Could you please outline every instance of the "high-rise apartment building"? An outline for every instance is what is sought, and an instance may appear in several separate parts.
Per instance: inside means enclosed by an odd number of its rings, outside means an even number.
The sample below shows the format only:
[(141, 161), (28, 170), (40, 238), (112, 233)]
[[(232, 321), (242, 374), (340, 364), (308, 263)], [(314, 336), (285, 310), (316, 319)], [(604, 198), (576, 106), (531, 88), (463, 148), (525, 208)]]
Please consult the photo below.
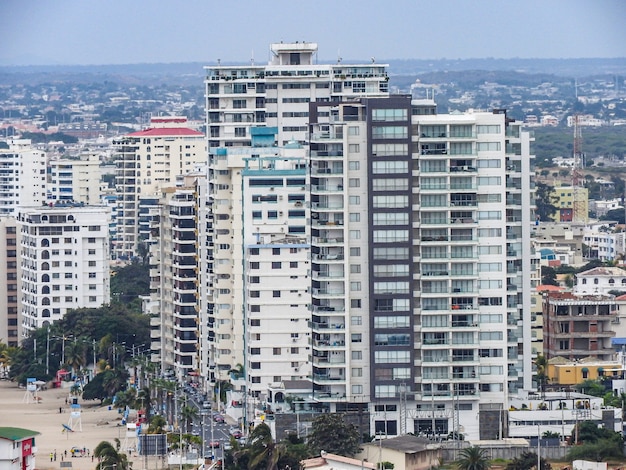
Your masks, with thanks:
[(245, 65), (235, 66), (221, 65), (205, 67), (206, 104), (208, 141), (210, 148), (241, 146), (251, 146), (250, 128), (266, 126), (278, 128), (277, 142), (280, 147), (292, 141), (307, 144), (308, 102), (337, 102), (364, 96), (386, 96), (388, 92), (387, 66), (382, 64), (342, 64), (340, 57), (336, 64), (317, 64), (317, 44), (306, 42), (270, 44), (270, 61), (265, 65)]
[[(413, 100), (407, 95), (388, 96), (386, 70), (384, 65), (315, 64), (316, 45), (307, 43), (273, 44), (268, 66), (207, 67), (206, 86), (209, 169), (208, 202), (212, 219), (207, 222), (207, 311), (213, 379), (225, 379), (228, 370), (243, 364), (249, 389), (255, 395), (275, 381), (302, 377), (299, 359), (279, 375), (272, 363), (284, 364), (283, 325), (298, 327), (301, 297), (309, 302), (308, 378), (311, 382), (310, 407), (322, 411), (370, 411), (372, 433), (399, 434), (409, 432), (447, 435), (455, 431), (474, 439), (504, 436), (509, 394), (532, 387), (530, 290), (531, 256), (530, 235), (532, 203), (530, 135), (502, 111), (438, 114), (433, 100)], [(310, 202), (310, 219), (303, 230), (310, 230), (309, 292), (299, 296), (301, 273), (294, 271), (293, 288), (276, 289), (290, 273), (284, 263), (300, 263), (300, 253), (287, 251), (291, 224), (288, 214), (301, 202), (305, 208)], [(270, 146), (288, 146), (292, 140), (308, 150), (308, 179), (300, 201), (295, 187), (289, 188), (287, 168), (278, 164), (284, 155)], [(269, 241), (253, 236), (256, 229), (270, 233)], [(253, 162), (264, 175), (247, 173)], [(267, 165), (273, 152), (277, 158), (274, 166)]]
[(181, 380), (192, 374), (203, 371), (201, 365), (201, 349), (206, 340), (201, 341), (202, 335), (206, 338), (206, 319), (201, 314), (201, 297), (207, 293), (201, 288), (205, 275), (202, 271), (203, 263), (199, 257), (206, 216), (204, 211), (206, 196), (206, 175), (202, 173), (189, 173), (181, 179), (181, 185), (163, 188), (160, 200), (150, 210), (150, 233), (147, 239), (150, 247), (150, 271), (151, 293), (146, 313), (151, 316), (151, 338), (152, 362), (159, 363), (162, 371), (171, 370)]
[[(412, 101), (409, 96), (395, 96), (383, 99), (363, 99), (353, 103), (311, 105), (310, 157), (311, 161), (312, 321), (344, 325), (345, 331), (312, 332), (313, 400), (325, 403), (330, 411), (369, 402), (372, 409), (372, 430), (390, 435), (408, 432), (445, 434), (456, 431), (475, 438), (492, 438), (503, 429), (508, 394), (531, 387), (530, 348), (530, 254), (531, 195), (529, 135), (501, 111), (439, 116), (432, 102)], [(345, 356), (345, 364), (315, 364), (315, 357), (327, 357), (330, 352)], [(318, 114), (333, 116), (332, 122), (318, 122)]]
[(0, 285), (0, 341), (10, 346), (15, 347), (19, 346), (21, 327), (19, 311), (20, 299), (20, 266), (18, 262), (18, 248), (20, 240), (15, 217), (3, 215), (0, 219), (0, 265), (2, 269), (4, 280)]
[(62, 318), (69, 309), (99, 307), (110, 302), (109, 227), (110, 208), (101, 206), (83, 206), (76, 204), (59, 204), (55, 206), (21, 207), (16, 215), (20, 241), (21, 290), (20, 299), (22, 330), (26, 333)]
[(46, 201), (46, 156), (44, 152), (33, 148), (30, 139), (8, 139), (9, 149), (0, 149), (0, 214), (14, 214), (17, 206), (40, 205)]
[(50, 172), (50, 176), (47, 186), (47, 199), (52, 202), (57, 201), (69, 201), (80, 202), (90, 205), (96, 205), (101, 203), (102, 192), (101, 191), (101, 181), (100, 162), (98, 154), (94, 153), (87, 153), (80, 155), (78, 160), (63, 159), (57, 160), (53, 160), (49, 162)]
[[(244, 242), (240, 225), (244, 216), (244, 200), (250, 205), (250, 197), (263, 195), (270, 188), (242, 186), (247, 171), (244, 157), (252, 159), (256, 156), (271, 157), (274, 153), (284, 155), (287, 148), (308, 144), (309, 102), (338, 102), (365, 96), (383, 97), (388, 95), (387, 66), (382, 64), (342, 64), (340, 58), (336, 64), (317, 64), (317, 44), (304, 42), (271, 44), (269, 64), (237, 66), (218, 65), (206, 67), (206, 117), (209, 148), (209, 202), (213, 219), (207, 236), (210, 241), (207, 250), (209, 269), (213, 270), (207, 287), (213, 296), (207, 307), (210, 321), (216, 328), (212, 334), (212, 366), (217, 373), (212, 378), (226, 378), (227, 372), (238, 364), (245, 365), (247, 360), (243, 353), (245, 346), (244, 338), (259, 334), (247, 323), (244, 331), (245, 309), (250, 307), (244, 297), (248, 288), (244, 282), (244, 268), (256, 261), (246, 259), (250, 252), (243, 249), (250, 241)], [(260, 210), (263, 219), (256, 219), (248, 214), (254, 228), (276, 237), (267, 242), (274, 245), (287, 236), (303, 239), (308, 232), (294, 232), (288, 213), (305, 210), (305, 189), (288, 188), (287, 179), (282, 177), (283, 199), (272, 202), (276, 210)], [(298, 351), (292, 360), (283, 360), (293, 377), (303, 376), (300, 356), (305, 349), (296, 344), (291, 346)], [(274, 167), (264, 167), (264, 175), (275, 178), (290, 169), (277, 162)], [(268, 372), (262, 380), (260, 375), (248, 374), (248, 379), (265, 381), (288, 375)], [(243, 149), (239, 155), (234, 147), (255, 147), (251, 150)], [(302, 266), (297, 254), (293, 253), (295, 263)], [(303, 161), (297, 171), (303, 171), (307, 164)], [(261, 159), (263, 166), (271, 159)], [(308, 223), (298, 224), (308, 230)], [(294, 305), (301, 305), (302, 295)], [(281, 191), (276, 185), (274, 195)], [(294, 242), (292, 237), (283, 243)], [(264, 361), (249, 360), (255, 363)], [(277, 245), (272, 248), (283, 249)]]
[[(196, 170), (206, 165), (206, 143), (204, 134), (188, 127), (186, 117), (156, 117), (151, 119), (151, 127), (142, 131), (134, 132), (114, 141), (117, 168), (116, 173), (116, 187), (118, 195), (117, 228), (117, 236), (112, 247), (116, 258), (127, 259), (137, 256), (137, 248), (144, 235), (140, 235), (140, 208), (142, 201), (148, 199), (146, 206), (150, 206), (160, 195), (161, 189), (174, 183), (177, 177)], [(144, 213), (147, 228), (147, 208)]]
[(300, 144), (293, 143), (285, 147), (263, 146), (263, 142), (275, 142), (276, 128), (254, 128), (251, 148), (219, 148), (210, 154), (209, 185), (209, 200), (213, 208), (208, 250), (208, 260), (212, 266), (208, 280), (210, 293), (207, 308), (213, 379), (225, 379), (229, 370), (240, 364), (245, 368), (248, 391), (256, 395), (266, 391), (269, 384), (285, 380), (306, 378), (309, 374), (309, 287), (310, 283), (308, 210), (307, 197), (308, 172), (305, 150)]

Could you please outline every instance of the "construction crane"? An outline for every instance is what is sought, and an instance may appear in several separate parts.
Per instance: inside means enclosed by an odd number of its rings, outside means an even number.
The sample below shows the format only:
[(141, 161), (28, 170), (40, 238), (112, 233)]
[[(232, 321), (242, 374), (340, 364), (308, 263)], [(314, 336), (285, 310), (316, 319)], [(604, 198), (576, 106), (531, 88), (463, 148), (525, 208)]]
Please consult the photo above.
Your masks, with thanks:
[(580, 116), (577, 112), (573, 117), (574, 138), (573, 145), (573, 157), (572, 180), (572, 223), (584, 223), (588, 215), (584, 213), (587, 206), (585, 199), (585, 194), (583, 190), (584, 186), (584, 180), (582, 172), (584, 165), (584, 156), (582, 152), (582, 135), (580, 123)]

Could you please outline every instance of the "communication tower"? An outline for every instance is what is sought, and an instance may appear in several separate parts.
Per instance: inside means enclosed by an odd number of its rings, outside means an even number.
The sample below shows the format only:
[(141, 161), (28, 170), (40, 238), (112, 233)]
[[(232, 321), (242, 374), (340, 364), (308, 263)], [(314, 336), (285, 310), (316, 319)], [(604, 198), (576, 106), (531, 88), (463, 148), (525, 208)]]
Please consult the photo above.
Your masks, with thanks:
[(573, 116), (574, 137), (573, 146), (573, 159), (574, 161), (572, 171), (572, 223), (584, 223), (587, 215), (583, 213), (587, 205), (583, 199), (586, 195), (582, 189), (584, 186), (584, 180), (582, 172), (584, 165), (584, 156), (582, 152), (582, 137), (579, 114)]

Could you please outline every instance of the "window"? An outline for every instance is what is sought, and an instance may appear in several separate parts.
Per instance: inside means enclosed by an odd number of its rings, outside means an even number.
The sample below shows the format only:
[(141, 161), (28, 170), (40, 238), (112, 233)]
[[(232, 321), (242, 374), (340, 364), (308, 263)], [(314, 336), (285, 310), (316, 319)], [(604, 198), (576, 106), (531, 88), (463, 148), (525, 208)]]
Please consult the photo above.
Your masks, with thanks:
[(350, 230), (349, 233), (349, 238), (352, 240), (356, 240), (361, 238), (361, 234), (359, 230)]
[(361, 385), (352, 385), (351, 388), (352, 394), (357, 395), (363, 394), (363, 386)]
[(394, 121), (406, 121), (408, 118), (408, 109), (372, 109), (372, 121), (385, 121), (389, 122)]
[(362, 325), (362, 317), (360, 316), (351, 316), (350, 321), (351, 322), (350, 324), (354, 326), (358, 326)]
[(275, 255), (280, 255), (281, 253), (280, 248), (273, 248), (272, 250), (272, 254)]
[(363, 375), (363, 369), (361, 368), (352, 368), (351, 371), (351, 376), (354, 377), (362, 377)]
[(260, 267), (260, 263), (258, 262), (250, 262), (250, 269), (259, 269)]
[(392, 156), (405, 156), (409, 153), (407, 144), (399, 143), (377, 143), (372, 145), (372, 150), (373, 156), (381, 157)]
[(273, 292), (273, 296), (274, 298), (278, 298), (281, 297), (281, 291), (277, 290), (274, 290)]
[(348, 135), (351, 135), (356, 136), (360, 134), (360, 128), (357, 126), (349, 126), (348, 129)]
[(408, 161), (375, 161), (372, 165), (372, 170), (373, 174), (396, 174), (400, 173), (405, 174), (408, 170)]
[(360, 179), (358, 178), (349, 178), (349, 187), (355, 187), (353, 188), (360, 187)]
[(360, 150), (360, 145), (358, 144), (349, 144), (349, 152), (352, 153), (358, 153)]
[(351, 213), (350, 212), (349, 217), (350, 222), (359, 222), (360, 220), (360, 213)]
[(362, 360), (362, 351), (354, 351), (354, 349), (351, 353), (351, 359), (354, 360)]
[(405, 208), (409, 207), (409, 200), (408, 195), (383, 195), (379, 196), (373, 196), (373, 208)]
[(477, 151), (499, 151), (501, 150), (501, 146), (500, 142), (478, 142), (477, 145)]
[(272, 262), (271, 264), (271, 268), (274, 269), (281, 269), (282, 267), (282, 263), (280, 262)]
[(351, 283), (350, 281), (350, 291), (354, 292), (358, 292), (361, 291), (361, 282), (356, 281), (352, 281)]
[(290, 268), (297, 268), (298, 266), (298, 262), (290, 262), (289, 265)]
[(351, 308), (361, 308), (361, 299), (351, 299)]
[(356, 265), (355, 263), (354, 265), (350, 265), (350, 272), (353, 273), (361, 273), (361, 265)]
[(355, 205), (360, 204), (360, 196), (349, 196), (349, 204), (351, 205)]
[(349, 170), (360, 170), (360, 162), (358, 161), (349, 161)]
[(358, 333), (352, 333), (351, 336), (351, 342), (354, 343), (361, 343), (362, 341), (362, 334)]
[(273, 348), (273, 354), (274, 356), (281, 355), (281, 348)]
[(361, 252), (360, 251), (360, 247), (350, 247), (350, 255), (351, 257), (360, 256)]
[[(96, 261), (89, 261), (88, 264), (89, 267), (95, 267), (96, 265)], [(71, 261), (68, 263), (70, 263), (69, 266), (71, 266)]]
[(478, 186), (499, 185), (501, 185), (501, 177), (497, 176), (483, 177), (482, 176), (477, 178), (477, 180)]

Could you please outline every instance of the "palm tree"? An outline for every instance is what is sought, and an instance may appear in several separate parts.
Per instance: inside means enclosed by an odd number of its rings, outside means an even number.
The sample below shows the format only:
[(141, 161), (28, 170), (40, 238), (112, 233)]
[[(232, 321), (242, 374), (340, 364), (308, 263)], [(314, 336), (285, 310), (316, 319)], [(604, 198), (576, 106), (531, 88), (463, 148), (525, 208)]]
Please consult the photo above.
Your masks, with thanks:
[(17, 352), (17, 348), (8, 345), (0, 341), (0, 377), (6, 377), (8, 374), (8, 370), (14, 357)]
[(459, 458), (456, 463), (458, 470), (487, 470), (489, 467), (489, 462), (485, 450), (477, 446), (473, 446), (462, 450)]
[(270, 470), (278, 470), (278, 460), (284, 451), (283, 446), (275, 443), (272, 437), (270, 427), (263, 423), (254, 428), (249, 437), (248, 445), (244, 450), (248, 455), (248, 470), (259, 470), (263, 469)]
[(85, 365), (85, 349), (83, 343), (77, 342), (72, 342), (74, 343), (69, 343), (67, 347), (66, 346), (65, 357), (66, 363), (71, 366), (76, 376), (81, 366)]
[(538, 388), (540, 392), (545, 392), (545, 386), (548, 380), (547, 375), (547, 368), (548, 362), (546, 357), (542, 354), (538, 354), (535, 360), (537, 381)]
[(146, 432), (148, 434), (160, 434), (164, 433), (164, 429), (167, 423), (164, 417), (160, 415), (155, 415), (149, 422), (149, 426)]
[(94, 450), (94, 456), (100, 460), (96, 467), (97, 470), (106, 470), (104, 469), (115, 467), (116, 470), (130, 470), (130, 466), (126, 454), (118, 452), (118, 451), (109, 441), (101, 441)]
[(185, 405), (181, 409), (181, 417), (185, 423), (185, 428), (186, 432), (189, 432), (189, 429), (192, 423), (198, 416), (198, 410), (195, 406)]

